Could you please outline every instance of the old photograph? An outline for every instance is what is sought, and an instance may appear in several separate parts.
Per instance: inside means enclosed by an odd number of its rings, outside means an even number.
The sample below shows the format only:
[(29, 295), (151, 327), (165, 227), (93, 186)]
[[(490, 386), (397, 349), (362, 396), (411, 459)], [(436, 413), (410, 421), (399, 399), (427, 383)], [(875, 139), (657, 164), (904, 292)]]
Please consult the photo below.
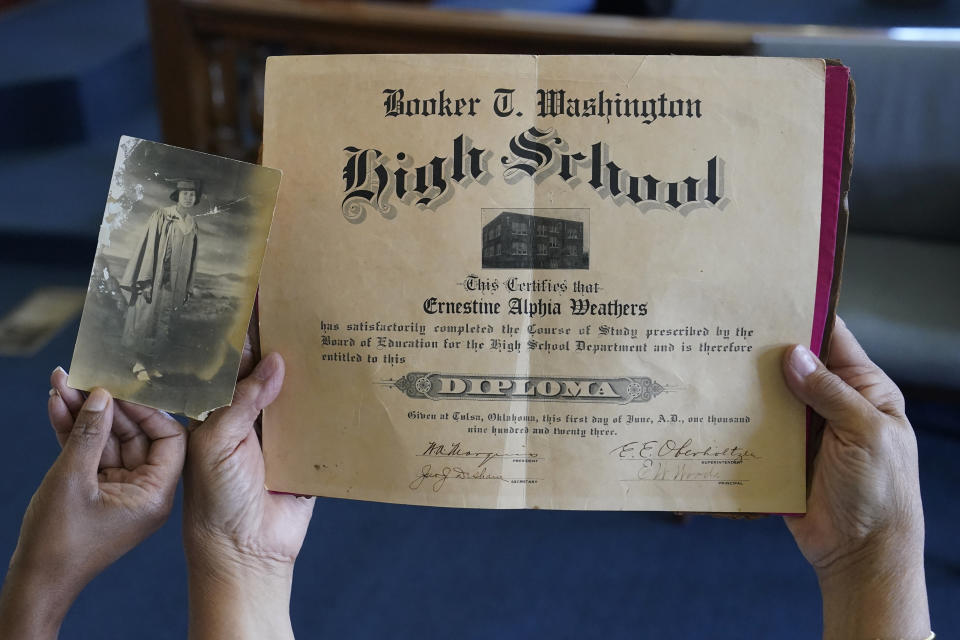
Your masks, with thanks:
[(505, 209), (483, 208), (481, 214), (482, 248), (482, 268), (571, 269), (589, 269), (589, 210), (573, 208), (527, 208)]
[(193, 417), (230, 402), (280, 182), (280, 171), (125, 136), (120, 143), (70, 373), (70, 385), (79, 389), (103, 386), (117, 397)]

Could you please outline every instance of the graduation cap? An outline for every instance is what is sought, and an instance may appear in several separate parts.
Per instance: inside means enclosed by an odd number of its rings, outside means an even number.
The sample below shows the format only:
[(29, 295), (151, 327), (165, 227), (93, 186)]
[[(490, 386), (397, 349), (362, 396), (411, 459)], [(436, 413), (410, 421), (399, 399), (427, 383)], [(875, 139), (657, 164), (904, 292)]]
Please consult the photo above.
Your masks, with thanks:
[(192, 179), (180, 179), (175, 181), (176, 183), (176, 189), (171, 193), (170, 198), (174, 202), (178, 201), (180, 191), (187, 190), (195, 191), (198, 201), (200, 197), (200, 182)]

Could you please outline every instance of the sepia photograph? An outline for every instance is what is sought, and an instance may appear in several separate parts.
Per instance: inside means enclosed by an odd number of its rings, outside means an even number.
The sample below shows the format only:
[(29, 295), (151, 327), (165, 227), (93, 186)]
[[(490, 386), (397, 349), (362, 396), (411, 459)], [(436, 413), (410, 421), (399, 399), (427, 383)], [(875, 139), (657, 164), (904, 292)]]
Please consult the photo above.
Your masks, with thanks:
[(81, 390), (101, 386), (123, 399), (193, 417), (230, 403), (279, 187), (280, 171), (134, 138), (124, 137), (120, 143), (71, 368), (70, 385)]
[(484, 208), (481, 213), (482, 247), (482, 268), (569, 269), (589, 269), (589, 209), (575, 208), (520, 208), (514, 209)]

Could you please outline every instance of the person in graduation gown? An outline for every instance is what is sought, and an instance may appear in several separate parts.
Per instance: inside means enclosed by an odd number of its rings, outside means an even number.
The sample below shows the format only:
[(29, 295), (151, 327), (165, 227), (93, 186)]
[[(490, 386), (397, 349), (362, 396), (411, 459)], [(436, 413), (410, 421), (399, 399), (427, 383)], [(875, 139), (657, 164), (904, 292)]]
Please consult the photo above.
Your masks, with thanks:
[(121, 288), (129, 294), (129, 305), (125, 316), (121, 344), (136, 353), (132, 374), (144, 381), (163, 375), (156, 365), (157, 357), (167, 342), (171, 331), (171, 323), (192, 297), (199, 241), (196, 222), (191, 214), (200, 198), (199, 184), (194, 180), (180, 180), (170, 197), (176, 204), (158, 209), (152, 213), (133, 255), (120, 281)]

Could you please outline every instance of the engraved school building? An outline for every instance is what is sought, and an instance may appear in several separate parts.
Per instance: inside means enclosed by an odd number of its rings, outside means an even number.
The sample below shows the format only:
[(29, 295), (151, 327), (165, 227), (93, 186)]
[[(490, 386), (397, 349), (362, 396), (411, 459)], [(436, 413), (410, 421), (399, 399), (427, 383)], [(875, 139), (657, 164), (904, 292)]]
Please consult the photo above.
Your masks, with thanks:
[(588, 269), (589, 254), (584, 250), (584, 222), (508, 211), (504, 211), (482, 227), (482, 267), (489, 268)]

